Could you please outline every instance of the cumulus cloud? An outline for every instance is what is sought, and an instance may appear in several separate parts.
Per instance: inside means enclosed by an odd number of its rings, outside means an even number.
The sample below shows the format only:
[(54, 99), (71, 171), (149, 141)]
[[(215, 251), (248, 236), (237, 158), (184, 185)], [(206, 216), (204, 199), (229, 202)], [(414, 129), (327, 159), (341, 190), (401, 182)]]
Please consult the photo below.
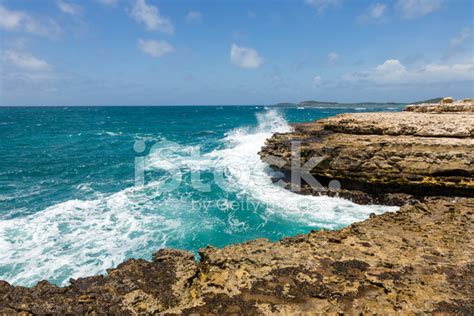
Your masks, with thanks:
[(230, 53), (230, 59), (233, 64), (241, 68), (251, 69), (260, 67), (263, 63), (263, 59), (261, 58), (256, 50), (252, 48), (242, 47), (232, 43)]
[(6, 51), (3, 55), (3, 60), (7, 63), (13, 66), (22, 70), (31, 71), (48, 71), (52, 69), (52, 66), (45, 61), (41, 59), (35, 57), (27, 53), (23, 53), (14, 51)]
[(341, 1), (339, 0), (305, 0), (306, 3), (316, 8), (316, 9), (318, 13), (319, 14), (323, 13), (326, 9), (332, 8), (336, 8), (340, 6), (341, 5)]
[(61, 0), (59, 0), (57, 4), (59, 9), (64, 13), (72, 15), (78, 15), (82, 13), (82, 7), (76, 4), (72, 3), (65, 2)]
[(379, 65), (374, 68), (374, 69), (344, 76), (345, 80), (353, 82), (365, 81), (372, 82), (376, 84), (409, 84), (451, 82), (466, 81), (470, 81), (474, 80), (474, 63), (470, 62), (462, 64), (429, 64), (413, 69), (409, 69), (402, 64), (398, 59), (390, 59)]
[(442, 5), (442, 0), (398, 0), (396, 4), (397, 9), (401, 11), (403, 17), (408, 19), (413, 18), (420, 17), (428, 14), (439, 9)]
[(58, 36), (63, 32), (57, 23), (50, 19), (46, 19), (40, 20), (34, 18), (28, 14), (22, 11), (11, 10), (7, 8), (0, 4), (0, 28), (9, 31), (19, 31), (42, 36), (53, 38)]
[(202, 20), (202, 16), (201, 12), (195, 11), (189, 11), (186, 16), (186, 21), (189, 23), (200, 23)]
[(139, 48), (145, 53), (155, 58), (158, 58), (168, 53), (174, 52), (174, 47), (166, 41), (148, 40), (139, 39), (138, 44)]
[(358, 17), (359, 21), (376, 20), (382, 20), (385, 16), (386, 11), (388, 7), (384, 4), (380, 3), (376, 3), (376, 4), (371, 5), (367, 8), (363, 14)]
[(145, 0), (135, 0), (134, 4), (130, 13), (131, 16), (138, 22), (144, 24), (147, 30), (152, 31), (159, 31), (168, 34), (174, 34), (174, 28), (169, 18), (160, 15), (159, 9), (155, 6), (147, 4)]
[(376, 66), (375, 70), (373, 74), (378, 80), (386, 82), (397, 81), (401, 80), (408, 75), (406, 68), (399, 60), (393, 59), (388, 59), (383, 64)]

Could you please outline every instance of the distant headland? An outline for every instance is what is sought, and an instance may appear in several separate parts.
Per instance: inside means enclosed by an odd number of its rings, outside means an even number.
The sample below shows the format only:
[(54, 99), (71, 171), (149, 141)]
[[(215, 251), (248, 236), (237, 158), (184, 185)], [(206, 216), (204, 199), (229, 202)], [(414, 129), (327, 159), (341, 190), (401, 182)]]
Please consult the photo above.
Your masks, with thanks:
[(434, 98), (427, 100), (411, 102), (374, 102), (372, 101), (368, 102), (348, 103), (344, 103), (329, 101), (320, 101), (312, 100), (302, 101), (298, 103), (288, 102), (281, 102), (271, 106), (276, 107), (358, 107), (363, 106), (378, 105), (397, 106), (409, 104), (437, 103), (444, 99), (440, 97), (438, 98)]

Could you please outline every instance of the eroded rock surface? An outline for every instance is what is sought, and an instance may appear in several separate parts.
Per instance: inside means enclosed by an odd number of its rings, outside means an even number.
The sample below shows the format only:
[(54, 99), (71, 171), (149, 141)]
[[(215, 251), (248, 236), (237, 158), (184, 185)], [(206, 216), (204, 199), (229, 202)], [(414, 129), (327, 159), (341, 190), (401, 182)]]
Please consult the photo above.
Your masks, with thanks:
[[(469, 113), (447, 113), (442, 115), (427, 113), (413, 113), (405, 112), (383, 113), (359, 113), (343, 114), (321, 120), (314, 124), (320, 124), (326, 130), (347, 134), (379, 135), (402, 136), (430, 137), (449, 138), (470, 138), (474, 137), (474, 115)], [(301, 125), (294, 125), (298, 131), (305, 132), (310, 124), (306, 123)]]
[(456, 101), (452, 99), (445, 98), (439, 103), (426, 103), (414, 105), (410, 105), (406, 106), (405, 111), (418, 112), (425, 112), (423, 113), (430, 112), (438, 113), (449, 112), (474, 112), (474, 99), (467, 99)]
[(44, 281), (31, 288), (15, 287), (5, 282), (0, 282), (0, 314), (86, 314), (205, 314), (222, 315), (226, 314), (313, 313), (347, 313), (408, 314), (438, 312), (471, 315), (474, 311), (474, 264), (473, 223), (474, 199), (463, 198), (451, 199), (443, 198), (403, 207), (397, 212), (376, 216), (338, 231), (315, 231), (273, 243), (262, 239), (218, 249), (210, 247), (200, 250), (201, 260), (198, 264), (190, 253), (176, 250), (159, 250), (150, 262), (143, 260), (130, 260), (109, 271), (107, 276), (95, 276), (71, 281), (71, 286), (57, 287)]
[(351, 198), (358, 203), (367, 203), (404, 204), (406, 199), (415, 199), (433, 195), (474, 197), (474, 115), (468, 112), (439, 114), (433, 113), (400, 112), (398, 113), (366, 113), (344, 114), (310, 123), (295, 124), (293, 132), (275, 135), (267, 141), (260, 154), (262, 158), (276, 169), (285, 173), (289, 180), (295, 151), (295, 144), (300, 146), (301, 166), (313, 157), (320, 157), (321, 161), (309, 172), (324, 185), (331, 180), (339, 180), (343, 189), (336, 193), (324, 188), (296, 187), (304, 193), (321, 193)]

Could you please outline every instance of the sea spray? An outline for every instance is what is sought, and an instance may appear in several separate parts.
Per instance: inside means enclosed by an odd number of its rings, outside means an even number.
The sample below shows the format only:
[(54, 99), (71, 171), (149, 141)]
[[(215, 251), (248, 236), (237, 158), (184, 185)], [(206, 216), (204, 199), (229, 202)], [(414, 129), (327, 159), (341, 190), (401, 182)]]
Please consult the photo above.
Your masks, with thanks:
[[(163, 247), (174, 247), (189, 250), (196, 253), (198, 248), (211, 244), (217, 246), (262, 237), (275, 239), (320, 228), (338, 228), (366, 218), (373, 212), (378, 213), (397, 209), (378, 206), (361, 206), (342, 199), (299, 195), (288, 191), (272, 183), (272, 171), (259, 159), (258, 152), (266, 139), (276, 132), (288, 132), (290, 128), (281, 111), (256, 109), (247, 111), (223, 109), (219, 110), (205, 109), (202, 115), (207, 115), (217, 131), (222, 131), (225, 119), (234, 120), (241, 115), (256, 115), (256, 124), (245, 124), (229, 130), (219, 139), (220, 132), (203, 134), (195, 131), (198, 142), (193, 139), (181, 142), (174, 139), (175, 130), (166, 132), (167, 125), (155, 127), (160, 131), (159, 135), (149, 131), (141, 133), (144, 137), (133, 131), (122, 130), (100, 136), (98, 132), (92, 131), (104, 145), (112, 144), (123, 145), (123, 139), (143, 140), (148, 148), (143, 154), (151, 163), (147, 165), (143, 186), (133, 186), (133, 179), (128, 180), (129, 186), (114, 193), (101, 192), (94, 189), (94, 179), (74, 185), (79, 194), (87, 194), (87, 199), (74, 198), (46, 207), (42, 210), (25, 216), (15, 216), (0, 220), (0, 277), (14, 284), (32, 285), (43, 278), (57, 284), (67, 284), (69, 279), (100, 273), (132, 257), (151, 259), (152, 253)], [(167, 191), (163, 189), (168, 182), (176, 179), (175, 174), (161, 170), (166, 162), (174, 164), (181, 171), (181, 181), (177, 190)], [(209, 185), (210, 191), (196, 189), (191, 176), (192, 172), (199, 172), (202, 183)], [(164, 146), (168, 142), (174, 146), (158, 153), (148, 152), (156, 142)], [(133, 142), (128, 141), (127, 150), (133, 152)], [(212, 130), (208, 125), (201, 130)], [(133, 164), (135, 158), (131, 157), (129, 163)], [(184, 128), (194, 128), (191, 123)], [(200, 155), (193, 155), (197, 150)]]

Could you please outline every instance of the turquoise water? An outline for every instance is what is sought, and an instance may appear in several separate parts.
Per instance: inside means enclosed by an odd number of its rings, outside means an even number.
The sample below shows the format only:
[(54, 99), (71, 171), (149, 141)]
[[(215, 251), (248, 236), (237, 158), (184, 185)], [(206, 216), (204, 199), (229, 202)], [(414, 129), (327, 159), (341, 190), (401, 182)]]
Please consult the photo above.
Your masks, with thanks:
[[(100, 273), (130, 257), (151, 258), (152, 253), (163, 247), (172, 247), (194, 251), (209, 244), (219, 247), (232, 243), (263, 237), (273, 240), (319, 228), (335, 229), (366, 218), (373, 212), (380, 213), (394, 208), (378, 206), (359, 206), (343, 199), (303, 196), (289, 192), (272, 183), (272, 172), (259, 158), (257, 154), (264, 142), (272, 133), (290, 131), (289, 122), (309, 121), (345, 112), (374, 110), (369, 108), (353, 109), (270, 109), (260, 106), (214, 106), (184, 107), (72, 107), (0, 108), (0, 252), (0, 278), (15, 284), (32, 285), (39, 280), (46, 279), (57, 284), (67, 284), (69, 279)], [(135, 182), (136, 174), (143, 174), (143, 185)], [(192, 174), (198, 174), (202, 187), (197, 186)], [(163, 169), (168, 165), (175, 166), (171, 173)], [(143, 167), (143, 173), (136, 172), (137, 164)], [(395, 110), (377, 106), (376, 110)], [(180, 179), (176, 189), (169, 190)]]

